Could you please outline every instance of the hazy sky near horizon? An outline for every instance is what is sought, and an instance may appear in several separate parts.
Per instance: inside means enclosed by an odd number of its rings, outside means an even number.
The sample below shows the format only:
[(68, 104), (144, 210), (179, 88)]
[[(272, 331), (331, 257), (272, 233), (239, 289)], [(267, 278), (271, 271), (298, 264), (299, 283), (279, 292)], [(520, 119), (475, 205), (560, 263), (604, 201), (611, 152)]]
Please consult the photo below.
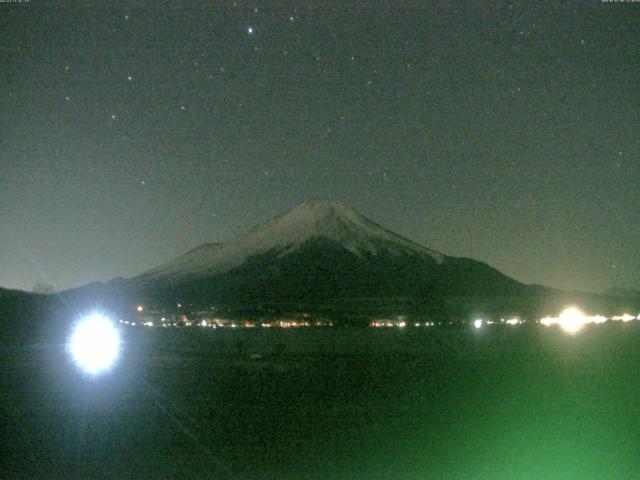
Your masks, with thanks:
[(27, 289), (44, 280), (60, 289), (120, 276), (134, 276), (207, 241), (226, 241), (310, 197), (337, 198), (387, 228), (445, 254), (481, 259), (518, 280), (568, 289), (599, 291), (615, 286), (640, 288), (640, 188), (640, 3), (582, 2), (394, 2), (390, 1), (212, 2), (42, 2), (0, 3), (0, 287)]

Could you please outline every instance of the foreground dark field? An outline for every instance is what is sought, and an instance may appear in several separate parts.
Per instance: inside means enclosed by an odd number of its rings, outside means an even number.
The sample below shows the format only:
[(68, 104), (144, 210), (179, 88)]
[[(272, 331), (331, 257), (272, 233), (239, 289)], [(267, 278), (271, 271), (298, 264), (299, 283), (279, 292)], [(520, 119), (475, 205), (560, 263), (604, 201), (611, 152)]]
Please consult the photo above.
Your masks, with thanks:
[(282, 331), (128, 330), (119, 366), (109, 375), (91, 380), (81, 377), (58, 346), (2, 350), (0, 385), (0, 419), (2, 423), (1, 478), (186, 478), (281, 479), (633, 479), (640, 470), (640, 326), (633, 324), (607, 324), (589, 327), (572, 338), (555, 328), (521, 326), (485, 328), (478, 331), (341, 329)]

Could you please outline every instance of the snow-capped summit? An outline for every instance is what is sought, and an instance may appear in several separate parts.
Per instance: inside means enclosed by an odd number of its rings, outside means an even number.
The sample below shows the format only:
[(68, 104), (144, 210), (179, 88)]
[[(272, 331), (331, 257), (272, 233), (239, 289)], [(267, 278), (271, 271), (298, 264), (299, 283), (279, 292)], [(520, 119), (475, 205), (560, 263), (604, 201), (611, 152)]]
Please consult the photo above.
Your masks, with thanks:
[(179, 282), (207, 275), (213, 275), (225, 272), (240, 265), (251, 256), (275, 252), (280, 258), (297, 249), (308, 241), (318, 239), (331, 241), (358, 256), (367, 254), (376, 255), (383, 253), (389, 255), (409, 254), (429, 257), (439, 263), (443, 260), (444, 256), (385, 229), (339, 201), (327, 200), (308, 200), (299, 204), (292, 209), (240, 236), (225, 245), (215, 244), (205, 244), (164, 265), (144, 273), (138, 278), (142, 280), (166, 278)]
[(365, 253), (375, 254), (384, 249), (392, 253), (406, 251), (430, 255), (440, 260), (441, 255), (385, 229), (339, 201), (327, 200), (308, 200), (299, 204), (289, 211), (254, 229), (246, 235), (237, 239), (256, 250), (263, 251), (275, 249), (284, 249), (284, 252), (291, 250), (310, 239), (321, 238), (334, 241), (357, 255)]

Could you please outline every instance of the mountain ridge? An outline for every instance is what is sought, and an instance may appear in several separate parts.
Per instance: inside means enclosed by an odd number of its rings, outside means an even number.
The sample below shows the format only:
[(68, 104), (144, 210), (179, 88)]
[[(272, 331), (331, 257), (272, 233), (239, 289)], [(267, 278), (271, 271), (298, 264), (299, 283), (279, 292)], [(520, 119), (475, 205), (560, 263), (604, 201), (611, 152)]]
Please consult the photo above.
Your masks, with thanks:
[(594, 314), (619, 314), (640, 309), (640, 297), (622, 297), (562, 291), (538, 285), (526, 285), (504, 274), (488, 264), (468, 258), (448, 256), (393, 233), (340, 202), (310, 199), (226, 243), (209, 242), (198, 246), (170, 261), (133, 278), (117, 278), (105, 283), (97, 282), (51, 295), (38, 295), (0, 289), (0, 310), (4, 315), (0, 333), (7, 340), (28, 339), (35, 332), (53, 332), (75, 317), (76, 313), (100, 307), (127, 317), (142, 303), (152, 310), (180, 313), (207, 311), (245, 319), (307, 314), (358, 324), (378, 318), (406, 315), (410, 318), (454, 324), (474, 318), (503, 318), (514, 315), (533, 320), (557, 313), (568, 305), (577, 305)]
[(339, 201), (311, 199), (302, 203), (224, 244), (204, 244), (162, 265), (121, 283), (118, 287), (134, 292), (136, 299), (164, 305), (188, 304), (206, 307), (220, 305), (252, 311), (276, 310), (282, 312), (301, 309), (340, 312), (375, 312), (412, 311), (445, 317), (460, 309), (447, 304), (463, 302), (481, 304), (483, 309), (492, 302), (488, 298), (521, 297), (528, 287), (484, 263), (469, 258), (447, 256), (388, 230)]

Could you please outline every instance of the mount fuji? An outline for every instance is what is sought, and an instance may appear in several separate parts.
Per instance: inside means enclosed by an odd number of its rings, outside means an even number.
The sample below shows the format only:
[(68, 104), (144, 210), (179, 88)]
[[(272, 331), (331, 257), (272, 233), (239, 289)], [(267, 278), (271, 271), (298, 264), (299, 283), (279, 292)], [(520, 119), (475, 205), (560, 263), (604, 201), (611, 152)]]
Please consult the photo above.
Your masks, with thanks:
[(307, 247), (317, 239), (332, 243), (334, 247), (351, 253), (357, 257), (388, 255), (395, 256), (405, 255), (427, 257), (439, 264), (443, 261), (444, 255), (424, 247), (387, 230), (340, 202), (324, 200), (308, 200), (298, 205), (289, 211), (256, 228), (226, 245), (219, 243), (207, 243), (196, 248), (168, 263), (144, 273), (138, 279), (142, 280), (159, 279), (172, 283), (178, 283), (203, 276), (213, 275), (226, 272), (259, 255), (273, 255), (280, 259)]
[(204, 244), (167, 263), (123, 282), (138, 293), (138, 298), (164, 302), (180, 301), (203, 306), (223, 304), (250, 309), (300, 310), (307, 309), (366, 311), (440, 311), (453, 297), (465, 300), (519, 295), (530, 288), (485, 264), (470, 259), (447, 256), (387, 230), (341, 202), (325, 200), (309, 200), (225, 244), (215, 243)]

